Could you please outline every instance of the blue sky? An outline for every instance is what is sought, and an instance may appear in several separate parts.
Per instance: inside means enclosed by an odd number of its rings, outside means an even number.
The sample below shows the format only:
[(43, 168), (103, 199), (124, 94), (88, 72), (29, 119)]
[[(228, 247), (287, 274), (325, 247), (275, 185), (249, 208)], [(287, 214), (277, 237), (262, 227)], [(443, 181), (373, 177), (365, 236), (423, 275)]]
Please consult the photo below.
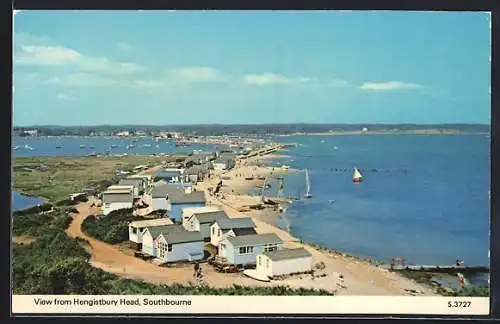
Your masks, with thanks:
[(13, 117), (15, 125), (179, 124), (204, 123), (283, 123), (292, 122), (327, 123), (490, 123), (490, 18), (487, 13), (403, 12), (261, 12), (73, 11), (17, 11), (14, 17), (14, 70)]

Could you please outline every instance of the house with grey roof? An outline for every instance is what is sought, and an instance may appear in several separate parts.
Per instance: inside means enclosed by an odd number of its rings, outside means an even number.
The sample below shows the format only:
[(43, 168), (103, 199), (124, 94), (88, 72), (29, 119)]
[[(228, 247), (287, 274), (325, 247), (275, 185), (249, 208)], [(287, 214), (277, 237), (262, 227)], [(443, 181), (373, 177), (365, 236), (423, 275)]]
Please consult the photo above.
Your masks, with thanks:
[(206, 200), (204, 191), (197, 191), (187, 192), (183, 190), (171, 192), (168, 196), (166, 206), (166, 210), (168, 211), (171, 218), (175, 219), (176, 222), (182, 222), (182, 211), (184, 208), (203, 207), (206, 205)]
[(218, 256), (228, 263), (238, 265), (256, 264), (257, 260), (257, 256), (265, 252), (271, 252), (283, 249), (283, 242), (274, 232), (269, 234), (259, 234), (236, 236), (235, 237), (229, 236), (219, 242)]
[(109, 186), (106, 191), (102, 192), (101, 196), (102, 204), (101, 211), (103, 215), (107, 215), (111, 212), (116, 210), (133, 208), (134, 197), (133, 190), (133, 186)]
[(129, 241), (133, 242), (137, 244), (139, 249), (143, 248), (142, 247), (142, 237), (143, 231), (147, 228), (159, 227), (173, 224), (172, 220), (166, 218), (151, 219), (139, 221), (134, 221), (129, 223)]
[(228, 218), (227, 214), (221, 210), (217, 210), (215, 211), (208, 211), (196, 212), (192, 214), (189, 218), (185, 220), (183, 218), (183, 223), (184, 227), (188, 230), (195, 231), (200, 231), (205, 241), (210, 241), (211, 236), (210, 231), (211, 226), (215, 223), (216, 220), (223, 218)]
[(256, 271), (270, 278), (277, 276), (304, 273), (311, 271), (313, 266), (312, 254), (303, 248), (296, 248), (294, 249), (284, 249), (272, 251), (267, 251), (257, 255)]
[(167, 210), (168, 206), (167, 200), (170, 194), (174, 192), (182, 192), (184, 189), (176, 187), (173, 187), (167, 184), (162, 184), (154, 187), (150, 190), (149, 195), (151, 198), (152, 206), (151, 206), (153, 210)]
[(218, 158), (214, 161), (212, 163), (214, 169), (219, 171), (228, 170), (232, 169), (235, 165), (236, 154), (232, 153), (221, 153)]
[(170, 225), (151, 227), (147, 227), (143, 232), (142, 238), (143, 236), (142, 252), (150, 255), (165, 263), (167, 262), (186, 261), (193, 261), (202, 259), (204, 255), (204, 242), (200, 232), (190, 231), (185, 230), (181, 225), (172, 224)]
[(255, 230), (256, 226), (252, 219), (250, 217), (236, 218), (231, 218), (228, 217), (224, 218), (217, 218), (214, 223), (210, 227), (210, 243), (214, 246), (219, 247), (219, 242), (229, 236), (235, 236), (256, 234)]
[(119, 181), (118, 185), (129, 185), (133, 186), (133, 189), (134, 197), (139, 197), (140, 194), (144, 191), (145, 187), (144, 180), (140, 178), (130, 178), (126, 177), (128, 178), (122, 179)]

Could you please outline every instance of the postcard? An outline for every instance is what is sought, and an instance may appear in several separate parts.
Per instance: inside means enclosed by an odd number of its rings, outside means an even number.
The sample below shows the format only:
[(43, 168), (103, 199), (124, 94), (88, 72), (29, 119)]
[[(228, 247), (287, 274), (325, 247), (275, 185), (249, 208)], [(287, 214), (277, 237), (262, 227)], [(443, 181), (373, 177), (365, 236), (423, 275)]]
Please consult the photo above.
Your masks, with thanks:
[(282, 12), (278, 11), (56, 11), (16, 10), (13, 17), (12, 248), (12, 314), (331, 314), (485, 315), (489, 313), (490, 157), (490, 14), (481, 12), (327, 11)]

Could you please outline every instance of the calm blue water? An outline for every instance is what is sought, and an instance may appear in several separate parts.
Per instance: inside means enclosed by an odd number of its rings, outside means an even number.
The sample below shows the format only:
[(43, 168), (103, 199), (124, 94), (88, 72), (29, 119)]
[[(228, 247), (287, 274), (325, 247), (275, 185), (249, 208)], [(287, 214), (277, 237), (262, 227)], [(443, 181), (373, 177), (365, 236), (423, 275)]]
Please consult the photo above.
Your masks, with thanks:
[[(277, 137), (279, 141), (297, 143), (301, 145), (283, 153), (288, 156), (269, 164), (286, 164), (299, 169), (309, 168), (313, 198), (296, 202), (287, 209), (285, 220), (290, 223), (292, 232), (305, 240), (321, 244), (350, 253), (387, 261), (393, 256), (402, 256), (410, 263), (447, 264), (452, 263), (458, 258), (464, 259), (467, 265), (488, 265), (489, 233), (489, 214), (490, 164), (489, 139), (482, 135), (462, 135), (458, 136), (301, 136)], [(132, 142), (122, 138), (13, 138), (13, 146), (31, 145), (33, 152), (22, 148), (12, 152), (18, 156), (83, 155), (93, 152), (104, 153), (112, 143), (119, 146), (110, 150), (112, 154), (131, 153), (124, 147)], [(214, 151), (214, 145), (195, 145), (187, 147), (177, 147), (172, 143), (165, 141), (155, 142), (150, 139), (141, 139), (135, 143), (135, 152), (139, 154), (182, 152), (189, 150)], [(285, 194), (293, 196), (302, 195), (305, 189), (305, 176), (302, 172), (285, 176)], [(352, 184), (352, 170), (355, 166), (361, 169), (365, 180), (362, 184)], [(86, 148), (80, 149), (79, 144), (87, 144)], [(336, 200), (332, 205), (327, 200)], [(152, 144), (149, 148), (142, 144)], [(64, 148), (57, 149), (58, 144)]]
[(36, 206), (37, 204), (41, 204), (44, 202), (40, 199), (35, 197), (31, 197), (25, 196), (15, 192), (12, 192), (12, 196), (11, 205), (12, 211), (25, 209), (31, 207)]
[[(283, 153), (288, 156), (269, 164), (286, 164), (299, 169), (309, 168), (313, 198), (296, 202), (288, 208), (285, 220), (291, 224), (291, 231), (303, 239), (362, 256), (368, 256), (388, 262), (392, 256), (403, 256), (408, 263), (449, 264), (461, 257), (468, 265), (488, 265), (489, 234), (490, 141), (483, 135), (462, 135), (456, 136), (306, 136), (281, 137), (282, 141), (297, 143), (301, 145)], [(305, 191), (305, 174), (302, 172), (285, 177), (285, 194), (295, 196)], [(352, 182), (353, 166), (363, 170), (364, 182), (358, 185)]]
[[(147, 155), (155, 153), (167, 153), (186, 152), (195, 150), (212, 151), (216, 149), (216, 145), (195, 144), (185, 147), (176, 147), (175, 142), (163, 140), (157, 142), (149, 138), (139, 138), (136, 142), (132, 142), (130, 139), (117, 137), (108, 138), (98, 137), (72, 138), (73, 137), (58, 138), (38, 137), (32, 138), (14, 137), (12, 141), (12, 147), (19, 146), (18, 150), (13, 150), (13, 156), (81, 156), (90, 154), (94, 152), (104, 154), (109, 150), (111, 154), (121, 154), (125, 153), (132, 154)], [(134, 149), (127, 149), (127, 145), (135, 145)], [(34, 149), (25, 148), (25, 144)], [(80, 145), (85, 145), (85, 148), (80, 148)], [(111, 145), (116, 145), (116, 147), (111, 147)], [(145, 146), (150, 145), (150, 147)]]

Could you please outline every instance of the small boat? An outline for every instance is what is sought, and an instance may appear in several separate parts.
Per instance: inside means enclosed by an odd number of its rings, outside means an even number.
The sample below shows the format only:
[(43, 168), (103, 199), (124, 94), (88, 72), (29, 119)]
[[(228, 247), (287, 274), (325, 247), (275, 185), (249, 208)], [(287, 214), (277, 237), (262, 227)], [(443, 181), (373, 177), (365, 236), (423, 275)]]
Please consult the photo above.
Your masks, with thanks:
[(55, 147), (57, 148), (55, 149), (61, 149), (63, 147), (59, 145)]
[(306, 192), (304, 196), (306, 198), (310, 198), (312, 197), (310, 185), (310, 180), (309, 176), (308, 169), (305, 170), (306, 180)]
[(33, 150), (33, 148), (26, 144), (25, 146), (24, 144), (24, 148), (31, 151)]
[(80, 144), (79, 148), (80, 146), (80, 150), (81, 149), (85, 148), (87, 146), (84, 144)]
[(357, 168), (354, 168), (353, 178), (353, 182), (358, 183), (362, 182), (363, 181), (363, 177)]
[(135, 145), (131, 144), (129, 145), (128, 146), (127, 144), (126, 149), (131, 149), (135, 147)]
[(15, 146), (14, 145), (13, 150), (17, 150), (21, 147), (19, 146)]
[(143, 147), (147, 148), (151, 147), (151, 144), (144, 144)]
[(338, 147), (336, 146), (335, 145), (333, 149), (335, 150), (338, 150)]
[(115, 148), (119, 145), (113, 144), (109, 147), (114, 148)]
[(160, 147), (157, 143), (156, 148), (160, 148)]
[(327, 201), (329, 202), (327, 203), (332, 204), (336, 202), (336, 201), (332, 199)]
[(289, 166), (287, 165), (282, 165), (281, 168), (287, 170), (289, 169)]
[(95, 146), (93, 145), (89, 147), (92, 149), (95, 149)]

